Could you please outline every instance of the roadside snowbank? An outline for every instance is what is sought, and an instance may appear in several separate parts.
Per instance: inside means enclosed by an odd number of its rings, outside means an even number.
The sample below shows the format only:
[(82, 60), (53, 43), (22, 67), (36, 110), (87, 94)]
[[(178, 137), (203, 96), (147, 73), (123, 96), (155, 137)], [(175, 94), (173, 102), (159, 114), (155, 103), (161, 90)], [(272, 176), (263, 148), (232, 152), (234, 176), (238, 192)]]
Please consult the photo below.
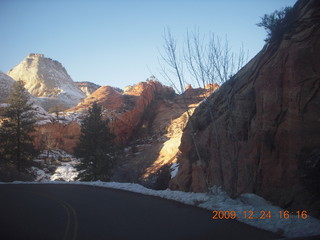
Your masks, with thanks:
[(67, 182), (70, 182), (75, 180), (78, 175), (78, 173), (75, 167), (74, 167), (77, 162), (73, 160), (73, 161), (66, 163), (62, 163), (62, 166), (59, 166), (55, 171), (55, 172), (50, 178), (52, 181), (61, 180), (61, 179)]
[(75, 166), (79, 164), (79, 160), (72, 155), (62, 150), (46, 150), (37, 155), (39, 156), (32, 161), (39, 163), (38, 164), (42, 165), (42, 169), (34, 166), (30, 168), (30, 173), (35, 176), (35, 182), (59, 181), (71, 182), (75, 180), (78, 175), (78, 172)]
[[(274, 206), (262, 198), (254, 194), (242, 194), (238, 199), (232, 199), (219, 187), (212, 187), (208, 193), (194, 193), (168, 190), (156, 190), (148, 189), (138, 184), (130, 183), (106, 182), (96, 181), (98, 182), (66, 182), (52, 181), (50, 182), (14, 182), (10, 184), (70, 184), (85, 185), (117, 189), (139, 193), (163, 198), (176, 201), (190, 205), (196, 206), (213, 211), (236, 211), (237, 215), (237, 220), (256, 227), (274, 232), (280, 233), (287, 237), (303, 237), (320, 235), (320, 221), (310, 216), (305, 219), (299, 218), (295, 215), (291, 214), (289, 219), (280, 218), (279, 211), (283, 213), (284, 209)], [(271, 211), (271, 218), (260, 219), (261, 211)], [(244, 211), (249, 215), (249, 211), (252, 211), (254, 219), (244, 218), (243, 219)], [(0, 183), (4, 185), (8, 183)]]

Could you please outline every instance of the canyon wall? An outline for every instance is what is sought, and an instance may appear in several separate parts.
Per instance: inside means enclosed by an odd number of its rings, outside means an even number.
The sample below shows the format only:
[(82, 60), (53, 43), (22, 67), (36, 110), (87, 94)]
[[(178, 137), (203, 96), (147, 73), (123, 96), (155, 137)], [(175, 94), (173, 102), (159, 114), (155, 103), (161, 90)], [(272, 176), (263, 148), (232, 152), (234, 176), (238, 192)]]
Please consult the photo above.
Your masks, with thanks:
[(256, 193), (281, 206), (293, 209), (308, 209), (312, 215), (319, 215), (320, 205), (319, 190), (320, 150), (320, 16), (320, 1), (312, 1), (298, 1), (293, 9), (294, 17), (290, 26), (282, 36), (265, 45), (261, 52), (254, 58), (238, 73), (222, 86), (203, 103), (196, 110), (184, 131), (180, 148), (181, 154), (178, 160), (180, 166), (177, 176), (170, 181), (170, 189), (187, 191), (202, 192), (215, 185), (220, 185), (233, 196), (246, 192)]

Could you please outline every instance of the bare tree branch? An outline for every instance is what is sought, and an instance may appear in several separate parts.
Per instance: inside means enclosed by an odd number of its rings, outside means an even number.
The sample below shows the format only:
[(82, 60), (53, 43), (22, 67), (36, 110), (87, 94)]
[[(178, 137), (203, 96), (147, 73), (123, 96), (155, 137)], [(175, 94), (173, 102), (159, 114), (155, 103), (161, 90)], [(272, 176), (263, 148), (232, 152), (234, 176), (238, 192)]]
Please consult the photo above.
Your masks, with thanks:
[[(226, 36), (222, 43), (221, 39), (213, 34), (210, 34), (208, 38), (200, 37), (200, 33), (197, 28), (192, 33), (187, 32), (185, 44), (182, 48), (182, 54), (178, 54), (177, 43), (173, 37), (169, 29), (166, 29), (164, 37), (163, 54), (160, 52), (162, 62), (159, 61), (161, 68), (161, 73), (164, 78), (169, 81), (176, 90), (178, 89), (175, 83), (178, 82), (180, 87), (180, 93), (184, 92), (186, 81), (185, 76), (190, 76), (192, 81), (198, 86), (203, 88), (207, 85), (216, 83), (221, 85), (228, 80), (241, 69), (247, 60), (247, 56), (245, 54), (242, 46), (237, 54), (233, 52)], [(232, 191), (233, 197), (237, 191), (238, 176), (237, 173), (239, 152), (238, 149), (238, 141), (236, 133), (236, 123), (233, 111), (234, 106), (231, 104), (232, 100), (228, 98), (228, 114), (230, 114), (230, 133), (232, 137), (234, 145), (234, 151), (230, 153), (232, 156), (232, 172), (233, 170), (232, 182), (233, 186)], [(223, 160), (219, 151), (221, 143), (216, 124), (214, 120), (215, 118), (211, 108), (209, 108), (210, 116), (214, 126), (215, 133), (213, 134), (216, 141), (217, 151), (217, 157), (219, 165), (219, 171), (221, 183), (224, 186), (223, 165)], [(195, 138), (196, 132), (194, 127), (194, 123), (190, 120), (191, 135), (194, 147), (198, 160), (201, 164), (205, 164), (205, 159), (201, 159), (200, 152)], [(190, 119), (189, 109), (184, 96), (182, 94), (187, 114)]]

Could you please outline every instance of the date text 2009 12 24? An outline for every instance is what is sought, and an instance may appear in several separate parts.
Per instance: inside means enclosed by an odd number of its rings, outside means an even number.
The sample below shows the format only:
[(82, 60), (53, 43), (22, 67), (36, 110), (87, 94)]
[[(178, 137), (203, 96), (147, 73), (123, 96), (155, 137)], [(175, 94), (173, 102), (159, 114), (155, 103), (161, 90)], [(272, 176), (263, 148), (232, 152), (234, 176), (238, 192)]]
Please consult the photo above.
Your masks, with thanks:
[(271, 212), (271, 211), (262, 210), (258, 212), (249, 210), (250, 211), (235, 212), (237, 211), (229, 211), (225, 210), (215, 211), (216, 210), (212, 211), (213, 214), (212, 219), (235, 219), (239, 218), (248, 219), (262, 219), (260, 220), (276, 218), (285, 219), (289, 219), (295, 216), (299, 219), (307, 219), (308, 215), (306, 210), (298, 211), (291, 212), (287, 210), (278, 211), (276, 214)]

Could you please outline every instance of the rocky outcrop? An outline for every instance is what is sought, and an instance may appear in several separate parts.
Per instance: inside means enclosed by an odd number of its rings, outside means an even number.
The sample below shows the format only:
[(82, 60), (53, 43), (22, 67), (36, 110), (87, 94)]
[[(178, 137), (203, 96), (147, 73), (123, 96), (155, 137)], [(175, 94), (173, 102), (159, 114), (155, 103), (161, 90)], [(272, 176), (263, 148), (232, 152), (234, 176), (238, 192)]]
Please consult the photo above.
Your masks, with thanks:
[(149, 80), (146, 82), (141, 82), (133, 86), (128, 88), (122, 93), (109, 86), (105, 86), (101, 87), (89, 96), (75, 108), (68, 110), (69, 111), (85, 111), (95, 102), (103, 106), (104, 111), (104, 115), (110, 119), (110, 125), (111, 129), (116, 136), (118, 142), (122, 143), (126, 143), (127, 141), (132, 135), (135, 130), (141, 123), (144, 116), (148, 112), (147, 109), (156, 98), (162, 98), (175, 93), (171, 88), (164, 86), (159, 82), (155, 80)]
[(72, 122), (67, 124), (63, 124), (58, 122), (49, 123), (41, 125), (36, 125), (36, 130), (33, 134), (35, 147), (41, 150), (49, 150), (60, 149), (72, 154), (75, 147), (79, 140), (79, 137), (81, 133), (80, 129), (80, 125), (75, 121)]
[(294, 17), (291, 26), (281, 38), (270, 43), (238, 73), (197, 108), (184, 132), (180, 148), (181, 154), (178, 160), (180, 165), (177, 176), (170, 181), (170, 188), (186, 191), (202, 192), (215, 185), (220, 185), (233, 196), (246, 192), (256, 193), (283, 207), (294, 209), (304, 209), (315, 215), (319, 215), (320, 211), (319, 187), (320, 183), (319, 173), (320, 169), (320, 62), (319, 58), (320, 52), (320, 1), (312, 0), (310, 1), (298, 1), (293, 9)]
[(79, 104), (74, 108), (68, 110), (69, 112), (76, 111), (82, 111), (87, 109), (95, 102), (99, 104), (109, 111), (120, 111), (121, 108), (124, 107), (124, 99), (122, 95), (113, 88), (109, 86), (103, 86), (98, 89), (86, 98)]
[(217, 84), (208, 84), (204, 87), (206, 88), (192, 88), (191, 84), (190, 84), (186, 87), (185, 92), (178, 96), (178, 99), (180, 99), (181, 104), (185, 104), (186, 103), (187, 105), (191, 104), (198, 103), (208, 97), (212, 92), (216, 91), (219, 87), (219, 85)]
[[(219, 88), (219, 85), (215, 84), (208, 84), (206, 89), (200, 88), (193, 89), (190, 83), (186, 88), (185, 92), (181, 95), (177, 95), (170, 101), (165, 101), (161, 102), (157, 105), (153, 119), (153, 127), (152, 132), (160, 132), (156, 130), (166, 129), (166, 133), (162, 136), (165, 140), (162, 144), (161, 148), (155, 161), (146, 170), (143, 176), (144, 178), (148, 177), (152, 174), (156, 174), (164, 165), (171, 165), (177, 161), (177, 157), (179, 153), (179, 148), (183, 131), (186, 125), (189, 120), (189, 116), (191, 116), (198, 105), (208, 96)], [(187, 104), (187, 107), (184, 105)]]
[(112, 122), (112, 127), (117, 137), (120, 142), (126, 142), (132, 135), (137, 127), (142, 124), (142, 121), (145, 116), (149, 112), (153, 102), (157, 98), (165, 98), (174, 93), (173, 89), (168, 87), (163, 86), (160, 82), (151, 80), (146, 82), (142, 82), (136, 85), (129, 91), (124, 92), (123, 95), (125, 99), (129, 99), (128, 104), (130, 108), (130, 99), (132, 99), (134, 103), (129, 111), (124, 112), (118, 115), (115, 121)]
[[(124, 153), (114, 174), (113, 181), (138, 182), (148, 187), (156, 189), (166, 189), (170, 178), (170, 173), (169, 168), (176, 160), (179, 153), (179, 147), (183, 130), (189, 119), (187, 112), (191, 115), (196, 107), (205, 97), (209, 95), (213, 88), (205, 89), (198, 88), (196, 89), (190, 89), (182, 95), (172, 94), (156, 97), (150, 105), (146, 109), (142, 117), (141, 123), (135, 128), (131, 138), (128, 142)], [(128, 92), (131, 88), (126, 88), (124, 92)]]
[(81, 100), (85, 98), (85, 94), (80, 89), (73, 81), (61, 63), (46, 57), (42, 54), (29, 54), (24, 60), (8, 72), (8, 75), (17, 81), (21, 80), (25, 82), (25, 87), (33, 96), (38, 97), (41, 104), (46, 110), (59, 105), (66, 109), (77, 105)]
[(86, 96), (89, 96), (90, 95), (99, 88), (102, 87), (98, 85), (91, 82), (76, 82), (76, 85), (80, 88), (82, 92), (86, 94)]

